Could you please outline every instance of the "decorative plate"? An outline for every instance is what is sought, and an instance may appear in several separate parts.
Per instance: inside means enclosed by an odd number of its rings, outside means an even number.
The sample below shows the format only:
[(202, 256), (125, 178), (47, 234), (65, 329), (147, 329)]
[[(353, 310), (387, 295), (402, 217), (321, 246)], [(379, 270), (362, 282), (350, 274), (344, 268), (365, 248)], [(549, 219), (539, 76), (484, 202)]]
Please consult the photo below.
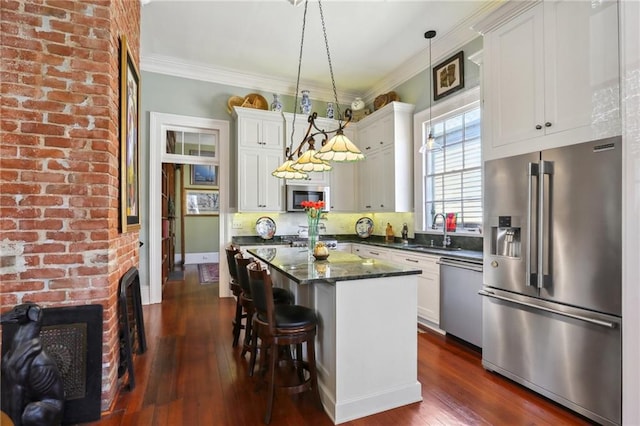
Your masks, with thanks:
[(274, 221), (269, 217), (264, 216), (257, 219), (256, 224), (256, 230), (259, 236), (265, 239), (271, 239), (275, 235), (276, 229), (276, 225)]
[(367, 217), (363, 217), (358, 219), (356, 223), (355, 228), (357, 235), (362, 238), (366, 238), (372, 235), (373, 231), (374, 224), (372, 219)]

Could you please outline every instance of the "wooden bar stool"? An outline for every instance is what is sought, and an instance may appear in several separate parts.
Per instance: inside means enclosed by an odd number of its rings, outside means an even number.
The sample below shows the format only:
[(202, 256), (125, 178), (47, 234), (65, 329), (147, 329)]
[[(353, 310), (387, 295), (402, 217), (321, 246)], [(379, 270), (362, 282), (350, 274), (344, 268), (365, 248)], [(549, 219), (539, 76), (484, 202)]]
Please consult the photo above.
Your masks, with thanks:
[[(273, 295), (271, 278), (258, 262), (253, 262), (247, 266), (252, 297), (255, 311), (254, 320), (254, 334), (253, 341), (257, 342), (257, 338), (261, 338), (260, 357), (261, 366), (265, 366), (268, 360), (268, 371), (266, 381), (268, 385), (267, 408), (264, 419), (265, 425), (270, 423), (276, 387), (284, 390), (289, 394), (295, 394), (311, 390), (319, 407), (321, 406), (317, 377), (315, 358), (315, 339), (318, 321), (315, 313), (312, 309), (298, 305), (275, 305)], [(276, 372), (279, 366), (280, 347), (287, 347), (291, 345), (296, 345), (296, 358), (291, 360), (297, 373), (297, 381), (285, 384), (283, 378), (276, 383)], [(307, 360), (303, 361), (302, 352), (302, 344), (306, 344)], [(255, 352), (250, 355), (255, 363)], [(287, 377), (288, 380), (296, 377)]]
[[(236, 267), (238, 282), (242, 290), (240, 300), (246, 315), (245, 332), (243, 347), (241, 354), (243, 357), (247, 352), (251, 353), (255, 352), (255, 348), (251, 346), (252, 336), (252, 324), (255, 311), (253, 304), (253, 299), (251, 293), (247, 268), (249, 264), (255, 262), (255, 258), (245, 258), (241, 252), (234, 256)], [(274, 287), (273, 290), (274, 305), (287, 304), (291, 304), (293, 300), (292, 294), (286, 289)], [(249, 371), (249, 375), (253, 376), (253, 366)]]
[(242, 323), (243, 318), (241, 300), (240, 300), (242, 289), (238, 282), (237, 271), (234, 256), (239, 253), (241, 253), (240, 248), (232, 244), (225, 248), (229, 272), (231, 278), (230, 283), (230, 288), (232, 293), (236, 298), (236, 308), (234, 318), (232, 322), (232, 329), (233, 341), (232, 346), (236, 347), (238, 343), (241, 329), (243, 328)]

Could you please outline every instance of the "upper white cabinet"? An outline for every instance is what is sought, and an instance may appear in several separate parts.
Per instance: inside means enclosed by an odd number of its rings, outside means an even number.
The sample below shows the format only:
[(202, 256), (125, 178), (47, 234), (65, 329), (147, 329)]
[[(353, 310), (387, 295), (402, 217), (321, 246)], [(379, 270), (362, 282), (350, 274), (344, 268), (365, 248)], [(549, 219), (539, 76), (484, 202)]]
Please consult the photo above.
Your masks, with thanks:
[(508, 2), (505, 7), (514, 9), (510, 16), (498, 8), (497, 17), (492, 17), (475, 27), (485, 33), (484, 42), (483, 78), (484, 82), (483, 155), (486, 160), (612, 136), (620, 134), (619, 64), (618, 57), (618, 12), (617, 1), (596, 1), (546, 0), (538, 3), (520, 2)]
[(284, 121), (281, 113), (253, 109), (234, 107), (234, 115), (236, 119), (238, 172), (237, 180), (238, 184), (238, 212), (279, 212), (284, 210), (284, 181), (271, 175), (272, 171), (282, 164), (284, 155)]
[(358, 122), (358, 133), (357, 144), (364, 154), (366, 158), (358, 163), (358, 209), (364, 212), (406, 212), (413, 211), (413, 163), (412, 152), (413, 142), (412, 125), (414, 106), (406, 103), (392, 102)]
[[(353, 212), (357, 211), (357, 176), (356, 172), (358, 162), (331, 162), (333, 169), (326, 174), (330, 177), (330, 209), (334, 212)], [(351, 141), (356, 142), (356, 134), (355, 127), (349, 125), (344, 129), (344, 133)]]

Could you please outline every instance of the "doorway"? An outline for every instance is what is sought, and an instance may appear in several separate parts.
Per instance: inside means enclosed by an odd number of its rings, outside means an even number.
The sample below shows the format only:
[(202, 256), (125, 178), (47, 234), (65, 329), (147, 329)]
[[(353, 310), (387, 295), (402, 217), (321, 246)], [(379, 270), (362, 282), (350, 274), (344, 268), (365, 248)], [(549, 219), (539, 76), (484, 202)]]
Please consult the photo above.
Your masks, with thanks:
[[(221, 252), (230, 232), (228, 228), (229, 184), (228, 156), (229, 144), (229, 125), (227, 121), (162, 113), (150, 112), (149, 178), (149, 272), (148, 303), (160, 303), (162, 299), (162, 261), (163, 257), (162, 242), (163, 228), (162, 203), (163, 164), (180, 164), (184, 180), (195, 179), (194, 184), (189, 192), (185, 189), (180, 196), (181, 206), (185, 206), (187, 213), (205, 222), (217, 219), (218, 248), (217, 253)], [(219, 262), (220, 267), (219, 290), (219, 297), (230, 297), (226, 262)], [(191, 171), (200, 170), (206, 173), (187, 177), (185, 171), (186, 167)], [(210, 181), (211, 177), (206, 170), (215, 170), (215, 182)], [(194, 200), (197, 205), (189, 207), (190, 200)], [(170, 134), (178, 136), (172, 142)]]

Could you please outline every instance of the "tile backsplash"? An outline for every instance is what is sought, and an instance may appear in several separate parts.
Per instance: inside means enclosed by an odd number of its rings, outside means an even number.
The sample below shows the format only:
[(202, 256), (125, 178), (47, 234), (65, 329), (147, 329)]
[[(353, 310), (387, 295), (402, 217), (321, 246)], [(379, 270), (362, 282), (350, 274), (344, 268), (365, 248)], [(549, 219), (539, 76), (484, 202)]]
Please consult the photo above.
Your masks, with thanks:
[[(414, 234), (414, 213), (370, 213), (366, 214), (354, 213), (326, 213), (326, 219), (321, 220), (326, 229), (321, 231), (321, 234), (334, 235), (356, 235), (355, 228), (356, 221), (362, 217), (370, 217), (374, 222), (374, 235), (384, 236), (387, 223), (391, 223), (395, 236), (400, 237), (403, 223), (407, 223), (410, 239)], [(297, 235), (300, 226), (307, 224), (306, 213), (271, 213), (267, 214), (257, 213), (235, 213), (232, 217), (233, 223), (232, 236), (257, 236), (255, 226), (257, 219), (263, 216), (269, 216), (276, 224), (276, 236), (291, 235)]]

